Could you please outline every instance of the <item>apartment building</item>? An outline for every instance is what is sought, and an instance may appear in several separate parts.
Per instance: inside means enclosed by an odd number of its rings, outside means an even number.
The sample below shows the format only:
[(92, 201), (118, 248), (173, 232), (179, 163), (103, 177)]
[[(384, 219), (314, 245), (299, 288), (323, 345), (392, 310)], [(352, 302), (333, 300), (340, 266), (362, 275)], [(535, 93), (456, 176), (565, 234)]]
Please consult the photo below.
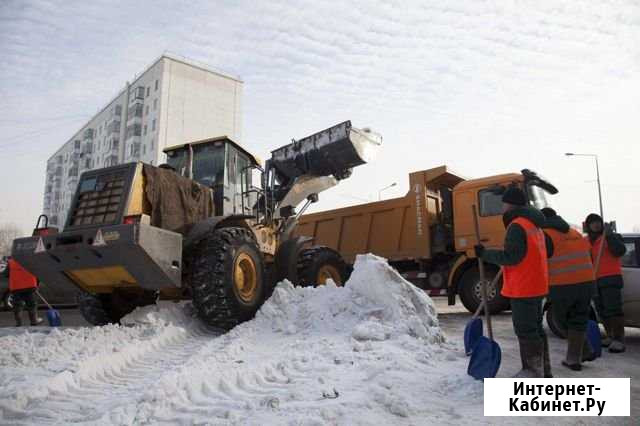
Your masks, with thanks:
[(242, 139), (242, 97), (243, 81), (189, 60), (164, 54), (140, 74), (119, 93), (51, 156), (47, 162), (43, 209), (54, 226), (63, 227), (80, 175), (85, 171), (129, 162), (140, 161), (156, 165), (165, 162), (166, 158), (163, 149), (169, 146), (215, 136), (227, 136), (239, 143)]

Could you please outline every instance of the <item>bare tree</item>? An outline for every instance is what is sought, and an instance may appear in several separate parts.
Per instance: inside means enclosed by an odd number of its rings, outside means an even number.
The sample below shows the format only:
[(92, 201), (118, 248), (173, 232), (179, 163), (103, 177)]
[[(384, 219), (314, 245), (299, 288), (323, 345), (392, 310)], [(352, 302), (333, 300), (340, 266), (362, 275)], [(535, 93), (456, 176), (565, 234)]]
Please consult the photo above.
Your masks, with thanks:
[(10, 223), (0, 224), (0, 256), (6, 256), (10, 254), (12, 246), (13, 240), (16, 238), (23, 236), (23, 232), (19, 227), (14, 224)]

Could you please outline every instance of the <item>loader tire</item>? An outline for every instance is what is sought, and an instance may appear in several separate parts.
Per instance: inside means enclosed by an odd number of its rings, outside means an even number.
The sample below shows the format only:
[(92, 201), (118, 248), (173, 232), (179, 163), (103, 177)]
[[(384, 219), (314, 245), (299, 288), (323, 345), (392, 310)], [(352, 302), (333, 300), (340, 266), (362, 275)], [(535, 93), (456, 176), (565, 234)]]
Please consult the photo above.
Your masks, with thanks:
[(313, 286), (324, 285), (329, 278), (333, 280), (337, 286), (343, 286), (347, 280), (349, 268), (339, 253), (329, 247), (321, 246), (315, 246), (301, 251), (298, 258), (297, 272), (298, 284), (304, 286)]
[[(481, 302), (480, 272), (476, 264), (465, 271), (462, 275), (459, 282), (458, 291), (463, 306), (470, 312), (474, 314)], [(495, 288), (488, 288), (489, 309), (492, 314), (496, 314), (509, 309), (509, 301), (500, 294), (502, 286), (502, 279), (500, 279)], [(494, 268), (486, 267), (486, 279), (490, 281), (494, 278), (498, 271)]]
[(193, 303), (201, 320), (207, 324), (224, 330), (228, 330), (243, 322), (252, 318), (260, 307), (267, 292), (263, 258), (252, 232), (244, 228), (228, 227), (212, 231), (211, 235), (199, 242), (192, 252), (190, 270), (187, 278), (192, 290)]
[(108, 304), (106, 299), (109, 295), (95, 295), (85, 292), (78, 292), (77, 299), (78, 308), (81, 314), (86, 321), (95, 326), (102, 326), (111, 323), (118, 322), (119, 318), (114, 320), (112, 314), (108, 308)]

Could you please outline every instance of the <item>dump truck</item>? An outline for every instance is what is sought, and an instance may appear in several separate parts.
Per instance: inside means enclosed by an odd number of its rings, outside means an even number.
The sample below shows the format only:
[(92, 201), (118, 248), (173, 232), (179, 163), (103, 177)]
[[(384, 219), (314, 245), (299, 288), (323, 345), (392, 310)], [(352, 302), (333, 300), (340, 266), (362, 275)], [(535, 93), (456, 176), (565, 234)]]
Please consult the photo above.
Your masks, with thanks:
[(78, 302), (80, 313), (91, 323), (97, 325), (118, 321), (136, 307), (154, 303), (158, 298), (176, 300), (191, 299), (200, 318), (206, 323), (226, 330), (252, 317), (281, 279), (317, 285), (324, 282), (311, 282), (300, 268), (311, 253), (326, 260), (324, 277), (344, 282), (347, 269), (339, 254), (330, 248), (310, 246), (310, 239), (294, 235), (296, 222), (307, 207), (318, 200), (318, 194), (350, 176), (352, 169), (370, 161), (383, 139), (368, 129), (357, 129), (347, 121), (274, 150), (264, 165), (257, 157), (226, 136), (190, 142), (164, 149), (168, 162), (158, 167), (136, 162), (86, 172), (82, 174), (62, 233), (48, 226), (34, 230), (34, 237), (15, 239), (11, 253), (26, 269), (51, 286), (76, 286), (80, 291)]
[[(296, 235), (311, 238), (317, 247), (327, 247), (339, 252), (348, 264), (353, 264), (357, 254), (371, 253), (387, 258), (390, 264), (416, 285), (432, 295), (448, 295), (449, 304), (454, 305), (457, 294), (468, 311), (475, 312), (481, 302), (481, 285), (474, 247), (478, 242), (475, 236), (472, 206), (476, 205), (481, 234), (481, 243), (490, 248), (502, 248), (505, 232), (502, 216), (501, 195), (508, 186), (515, 185), (525, 190), (531, 204), (540, 209), (547, 205), (546, 194), (556, 194), (558, 190), (543, 178), (531, 170), (467, 180), (443, 166), (409, 174), (409, 191), (402, 197), (310, 214), (302, 216), (295, 231)], [(502, 283), (499, 278), (489, 289), (489, 305), (493, 313), (508, 309), (508, 301), (499, 294)], [(500, 268), (495, 265), (486, 265), (487, 277), (492, 281)]]

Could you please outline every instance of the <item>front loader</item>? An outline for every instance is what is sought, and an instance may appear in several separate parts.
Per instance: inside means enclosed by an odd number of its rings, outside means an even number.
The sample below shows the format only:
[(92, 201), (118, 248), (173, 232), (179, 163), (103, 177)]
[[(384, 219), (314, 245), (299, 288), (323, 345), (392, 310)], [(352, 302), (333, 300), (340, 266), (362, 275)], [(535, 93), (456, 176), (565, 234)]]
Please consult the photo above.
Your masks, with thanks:
[(315, 246), (310, 238), (294, 236), (293, 231), (298, 219), (310, 204), (318, 200), (318, 194), (350, 175), (353, 168), (369, 161), (381, 143), (381, 136), (366, 129), (356, 129), (347, 121), (274, 150), (264, 166), (259, 159), (226, 137), (207, 139), (165, 149), (167, 163), (157, 167), (138, 162), (89, 171), (81, 176), (63, 232), (59, 233), (49, 228), (35, 231), (36, 237), (15, 239), (12, 254), (29, 271), (52, 286), (76, 286), (81, 290), (78, 300), (80, 312), (92, 324), (99, 325), (117, 321), (136, 307), (154, 303), (158, 297), (171, 300), (191, 299), (200, 318), (207, 324), (226, 330), (252, 317), (279, 281), (285, 278), (300, 285), (320, 285), (330, 278), (340, 285), (346, 280), (347, 266), (338, 253), (330, 248)]

